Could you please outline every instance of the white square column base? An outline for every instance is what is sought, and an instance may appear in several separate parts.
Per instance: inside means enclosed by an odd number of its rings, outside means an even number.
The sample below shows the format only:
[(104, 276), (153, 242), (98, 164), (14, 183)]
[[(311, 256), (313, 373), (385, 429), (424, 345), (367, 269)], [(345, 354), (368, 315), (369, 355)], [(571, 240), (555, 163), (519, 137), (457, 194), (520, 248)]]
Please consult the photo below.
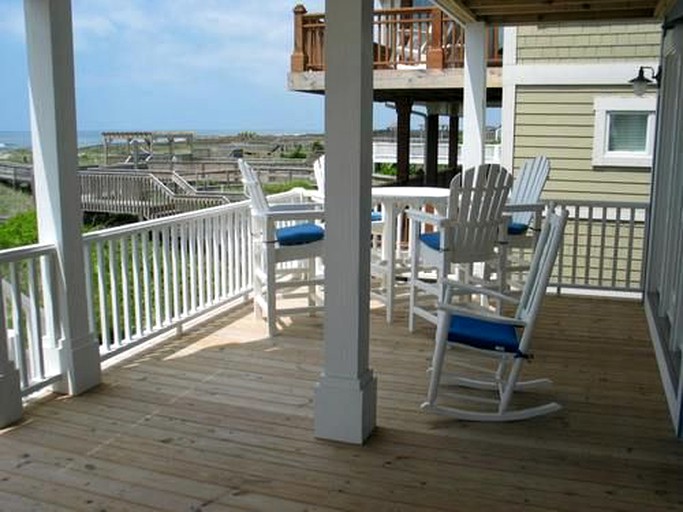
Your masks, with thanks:
[(53, 391), (64, 394), (73, 395), (78, 395), (101, 384), (101, 359), (98, 345), (93, 336), (89, 336), (85, 339), (79, 340), (72, 349), (66, 348), (63, 339), (57, 347), (47, 349), (45, 354), (46, 366), (56, 373), (63, 375), (63, 379), (52, 386)]
[(22, 417), (23, 411), (23, 407), (20, 386), (20, 379), (19, 372), (14, 368), (10, 366), (0, 375), (0, 429), (17, 422)]
[(362, 378), (329, 377), (323, 374), (315, 389), (315, 437), (318, 438), (362, 445), (376, 427), (377, 378), (373, 371), (369, 370)]

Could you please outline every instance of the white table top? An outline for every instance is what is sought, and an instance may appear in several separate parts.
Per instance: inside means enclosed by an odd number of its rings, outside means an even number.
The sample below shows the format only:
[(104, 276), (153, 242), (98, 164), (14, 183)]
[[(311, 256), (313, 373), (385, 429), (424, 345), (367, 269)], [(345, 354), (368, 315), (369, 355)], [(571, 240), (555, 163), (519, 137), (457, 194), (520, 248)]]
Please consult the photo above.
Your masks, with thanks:
[(394, 199), (419, 199), (423, 200), (428, 199), (445, 199), (449, 197), (450, 192), (450, 188), (426, 187), (372, 187), (372, 197), (376, 199), (381, 199), (385, 198)]

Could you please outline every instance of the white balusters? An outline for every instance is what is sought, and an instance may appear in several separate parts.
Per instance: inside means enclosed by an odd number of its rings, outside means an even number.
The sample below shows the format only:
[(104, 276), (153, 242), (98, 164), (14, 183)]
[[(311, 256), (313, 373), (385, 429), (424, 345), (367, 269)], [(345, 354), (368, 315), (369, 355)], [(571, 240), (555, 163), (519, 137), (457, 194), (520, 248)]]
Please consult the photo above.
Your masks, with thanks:
[(649, 207), (647, 203), (572, 201), (557, 201), (557, 205), (568, 209), (570, 218), (565, 233), (564, 242), (561, 247), (551, 285), (563, 288), (576, 288), (599, 289), (614, 291), (642, 292), (644, 275), (643, 258), (645, 247), (645, 231)]

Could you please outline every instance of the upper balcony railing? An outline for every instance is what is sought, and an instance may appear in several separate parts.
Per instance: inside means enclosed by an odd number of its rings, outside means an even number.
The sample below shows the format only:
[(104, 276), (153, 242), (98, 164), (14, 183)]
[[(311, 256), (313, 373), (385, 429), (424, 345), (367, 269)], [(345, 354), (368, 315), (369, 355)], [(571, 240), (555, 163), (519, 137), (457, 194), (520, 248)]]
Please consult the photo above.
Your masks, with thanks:
[[(463, 67), (464, 58), (464, 29), (438, 8), (399, 8), (376, 10), (373, 15), (374, 69), (405, 69), (414, 68), (439, 69)], [(294, 9), (294, 48), (291, 58), (291, 72), (320, 71), (325, 69), (324, 35), (325, 31), (325, 13), (308, 13), (303, 5), (297, 5)], [(502, 66), (502, 33), (498, 27), (488, 27), (486, 54), (488, 66)]]

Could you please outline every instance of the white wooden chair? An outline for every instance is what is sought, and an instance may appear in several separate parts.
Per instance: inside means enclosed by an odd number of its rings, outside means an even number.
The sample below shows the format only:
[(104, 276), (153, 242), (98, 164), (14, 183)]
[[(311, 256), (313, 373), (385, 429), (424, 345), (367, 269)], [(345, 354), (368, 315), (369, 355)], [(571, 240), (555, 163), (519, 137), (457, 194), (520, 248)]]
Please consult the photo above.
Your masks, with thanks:
[[(317, 189), (311, 196), (314, 201), (324, 202), (325, 192), (325, 155), (323, 154), (314, 161), (313, 166), (314, 176)], [(373, 235), (381, 234), (383, 229), (383, 217), (381, 212), (375, 209), (371, 212), (372, 230)]]
[[(508, 235), (513, 236), (525, 233), (529, 228), (533, 228), (532, 224), (537, 212), (542, 211), (545, 205), (540, 204), (540, 197), (550, 171), (550, 163), (547, 157), (539, 156), (532, 159), (526, 160), (521, 167), (517, 176), (514, 180), (508, 200), (506, 210), (512, 214), (508, 228)], [(538, 222), (537, 228), (540, 228), (540, 222)]]
[(319, 202), (324, 202), (325, 186), (325, 155), (321, 154), (313, 163), (314, 178), (316, 183), (317, 190), (311, 194), (312, 199)]
[(507, 231), (508, 257), (510, 261), (506, 261), (506, 272), (509, 278), (516, 272), (520, 273), (529, 269), (529, 255), (524, 253), (533, 249), (537, 241), (542, 219), (542, 213), (546, 205), (540, 201), (540, 197), (550, 171), (550, 161), (544, 156), (540, 156), (525, 161), (513, 183), (511, 191), (504, 211), (511, 216)]
[[(324, 211), (320, 203), (299, 203), (269, 204), (264, 194), (257, 176), (251, 167), (243, 159), (239, 159), (238, 164), (242, 177), (245, 193), (250, 200), (252, 215), (254, 303), (255, 311), (266, 317), (268, 337), (277, 334), (276, 324), (278, 317), (320, 311), (324, 308), (323, 300), (316, 288), (323, 285), (323, 276), (317, 272), (316, 259), (323, 257), (324, 239), (324, 228), (317, 223), (323, 220)], [(279, 307), (277, 299), (278, 291), (286, 289), (295, 291), (303, 287), (307, 288), (307, 306)]]
[[(422, 409), (464, 420), (481, 421), (510, 421), (527, 419), (559, 410), (561, 406), (554, 402), (528, 408), (509, 410), (514, 390), (524, 390), (551, 383), (549, 379), (538, 379), (527, 381), (518, 381), (522, 366), (531, 356), (530, 351), (535, 324), (562, 238), (568, 212), (556, 213), (550, 210), (542, 228), (532, 262), (529, 277), (518, 301), (510, 297), (488, 289), (478, 288), (450, 281), (445, 303), (440, 304), (435, 347), (432, 362), (427, 401), (422, 405)], [(482, 294), (501, 301), (518, 302), (514, 317), (494, 315), (487, 311), (480, 312), (450, 304), (451, 294), (464, 292)], [(467, 349), (492, 358), (496, 361), (495, 369), (485, 368), (460, 361), (459, 365), (471, 372), (464, 377), (461, 373), (447, 375), (443, 370), (448, 347), (456, 349)], [(441, 390), (441, 395), (449, 395), (471, 404), (478, 403), (481, 407), (472, 409), (446, 406), (438, 404), (439, 388), (446, 384), (479, 392), (460, 393)], [(480, 379), (471, 377), (472, 372), (482, 373), (486, 378)], [(495, 398), (481, 396), (484, 391), (494, 392)], [(449, 355), (462, 350), (450, 350)]]
[[(418, 292), (433, 295), (436, 301), (442, 301), (445, 284), (453, 264), (470, 267), (474, 263), (495, 260), (499, 261), (498, 280), (501, 285), (505, 282), (502, 263), (505, 259), (505, 248), (503, 244), (496, 250), (497, 243), (504, 242), (508, 220), (502, 214), (512, 183), (512, 176), (507, 170), (496, 164), (485, 164), (475, 168), (470, 168), (455, 176), (450, 185), (450, 193), (446, 216), (439, 216), (415, 210), (408, 210), (407, 214), (412, 223), (412, 232), (420, 233), (420, 224), (430, 224), (438, 229), (434, 232), (421, 234), (412, 249), (410, 286), (409, 325), (410, 332), (414, 331), (414, 316), (419, 316), (434, 324), (437, 320), (436, 308), (429, 309), (418, 304)], [(420, 278), (420, 272), (433, 267), (436, 271), (436, 282)]]

